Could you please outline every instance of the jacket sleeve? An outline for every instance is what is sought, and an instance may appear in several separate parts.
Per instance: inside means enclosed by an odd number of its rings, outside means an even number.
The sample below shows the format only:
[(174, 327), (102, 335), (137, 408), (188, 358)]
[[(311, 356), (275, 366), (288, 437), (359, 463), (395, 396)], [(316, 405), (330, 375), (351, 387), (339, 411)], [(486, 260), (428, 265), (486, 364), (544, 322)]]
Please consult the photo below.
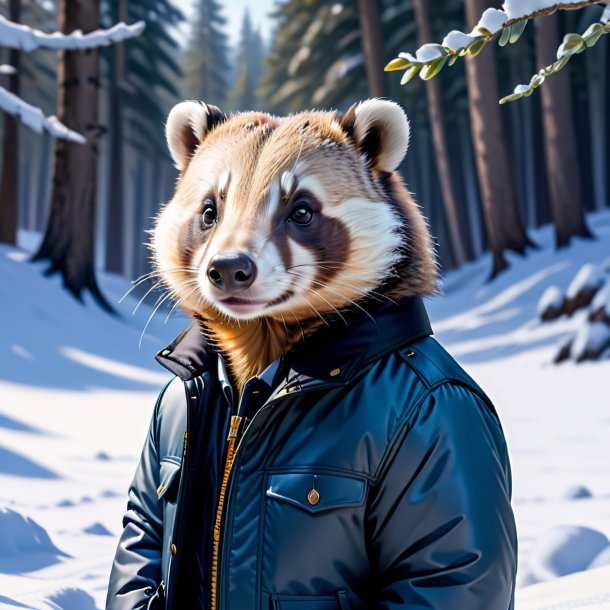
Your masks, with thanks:
[(112, 568), (106, 602), (106, 610), (141, 610), (145, 608), (159, 585), (161, 578), (162, 546), (163, 535), (162, 526), (162, 506), (157, 500), (156, 490), (159, 485), (159, 459), (156, 440), (156, 428), (159, 405), (164, 392), (162, 392), (157, 403), (138, 466), (129, 490), (127, 509), (123, 519), (123, 531), (119, 540)]
[(510, 502), (511, 486), (510, 469), (504, 437), (496, 414), (471, 390), (458, 384), (446, 383), (429, 393), (416, 413), (412, 414), (390, 453), (379, 480), (371, 490), (367, 520), (370, 534), (370, 550), (378, 581), (374, 610), (508, 610), (513, 608), (517, 545), (515, 524)]

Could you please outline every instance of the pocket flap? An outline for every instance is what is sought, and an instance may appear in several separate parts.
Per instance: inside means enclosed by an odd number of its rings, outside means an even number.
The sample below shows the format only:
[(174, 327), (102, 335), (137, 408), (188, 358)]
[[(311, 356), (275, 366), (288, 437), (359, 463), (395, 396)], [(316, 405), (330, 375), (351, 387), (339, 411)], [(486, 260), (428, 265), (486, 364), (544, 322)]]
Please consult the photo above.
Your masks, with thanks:
[(276, 594), (270, 596), (270, 610), (349, 610), (349, 607), (345, 591), (339, 591), (334, 595), (307, 595), (301, 596)]
[(279, 473), (270, 475), (268, 488), (266, 493), (268, 497), (287, 502), (312, 513), (320, 512), (328, 509), (361, 505), (364, 501), (366, 484), (363, 479), (348, 476), (313, 473)]
[(160, 463), (160, 484), (157, 490), (158, 501), (171, 489), (172, 485), (178, 478), (177, 476), (181, 468), (181, 459), (176, 457), (170, 457), (166, 458), (163, 458)]

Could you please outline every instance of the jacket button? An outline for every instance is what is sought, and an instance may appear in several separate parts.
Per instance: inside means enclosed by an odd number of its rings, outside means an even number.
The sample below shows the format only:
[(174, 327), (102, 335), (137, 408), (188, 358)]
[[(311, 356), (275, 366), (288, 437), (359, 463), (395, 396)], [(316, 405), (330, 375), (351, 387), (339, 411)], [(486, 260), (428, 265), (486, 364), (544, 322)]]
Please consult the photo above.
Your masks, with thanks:
[(335, 377), (339, 375), (341, 371), (340, 372), (340, 368), (336, 368), (330, 371), (330, 375), (331, 377)]
[(171, 552), (174, 557), (177, 553), (177, 549), (175, 544), (172, 544), (171, 547)]
[(320, 496), (320, 495), (317, 490), (313, 489), (308, 493), (307, 498), (308, 500), (311, 505), (315, 505), (319, 502)]

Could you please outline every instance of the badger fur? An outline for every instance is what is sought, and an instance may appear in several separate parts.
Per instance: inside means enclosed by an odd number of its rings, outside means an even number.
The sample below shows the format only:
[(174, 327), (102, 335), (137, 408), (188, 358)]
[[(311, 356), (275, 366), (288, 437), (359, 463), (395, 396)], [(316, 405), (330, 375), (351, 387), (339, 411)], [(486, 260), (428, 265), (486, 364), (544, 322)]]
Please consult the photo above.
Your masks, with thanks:
[(181, 102), (171, 110), (165, 127), (169, 150), (180, 173), (174, 196), (158, 214), (150, 240), (155, 266), (168, 289), (186, 312), (199, 321), (207, 338), (226, 356), (239, 386), (287, 351), (304, 335), (350, 308), (363, 308), (371, 301), (430, 295), (436, 290), (437, 268), (432, 242), (425, 219), (396, 171), (407, 151), (410, 125), (402, 109), (393, 102), (372, 98), (353, 106), (347, 113), (311, 111), (280, 118), (256, 111), (226, 116), (215, 106), (192, 101)]

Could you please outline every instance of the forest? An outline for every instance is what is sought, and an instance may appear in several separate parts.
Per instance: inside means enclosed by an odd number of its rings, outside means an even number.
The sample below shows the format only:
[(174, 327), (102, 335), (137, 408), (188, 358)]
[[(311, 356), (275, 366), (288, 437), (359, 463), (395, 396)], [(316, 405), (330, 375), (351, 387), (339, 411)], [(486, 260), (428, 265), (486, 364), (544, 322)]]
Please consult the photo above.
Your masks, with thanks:
[[(411, 126), (408, 151), (399, 171), (430, 224), (441, 273), (437, 292), (424, 300), (434, 335), (492, 400), (508, 444), (512, 473), (511, 501), (518, 530), (515, 610), (610, 609), (610, 505), (608, 396), (610, 389), (610, 0), (260, 0), (0, 0), (0, 415), (0, 608), (42, 610), (100, 610), (105, 607), (112, 561), (123, 526), (128, 491), (151, 420), (160, 410), (159, 390), (168, 387), (174, 373), (160, 367), (154, 356), (170, 352), (190, 320), (161, 285), (147, 245), (156, 215), (173, 194), (178, 175), (164, 138), (168, 112), (181, 100), (201, 100), (231, 113), (257, 109), (281, 116), (317, 107), (356, 117), (353, 105), (369, 98), (393, 99), (405, 110)], [(171, 479), (160, 481), (155, 502), (177, 480), (179, 453), (197, 444), (179, 434), (177, 454), (164, 457)], [(194, 151), (199, 136), (186, 129)]]
[(536, 247), (528, 232), (548, 222), (554, 223), (557, 248), (565, 247), (574, 236), (593, 237), (596, 229), (586, 224), (584, 213), (608, 206), (610, 185), (609, 46), (605, 36), (531, 96), (501, 107), (497, 101), (542, 65), (551, 62), (565, 32), (581, 31), (600, 18), (603, 7), (597, 4), (578, 11), (561, 11), (529, 23), (518, 44), (490, 48), (428, 81), (415, 79), (403, 86), (395, 74), (382, 68), (399, 53), (442, 38), (450, 29), (470, 29), (490, 3), (483, 0), (443, 0), (432, 4), (419, 0), (289, 0), (275, 3), (271, 40), (264, 39), (247, 10), (243, 15), (239, 44), (230, 46), (223, 4), (214, 0), (198, 0), (191, 6), (169, 0), (107, 0), (83, 3), (64, 0), (58, 2), (3, 0), (0, 10), (5, 19), (47, 32), (89, 31), (116, 23), (145, 21), (145, 31), (137, 37), (81, 54), (82, 58), (69, 64), (69, 53), (40, 48), (29, 52), (5, 47), (0, 86), (86, 135), (85, 145), (34, 132), (7, 113), (1, 123), (0, 241), (16, 244), (18, 229), (43, 235), (34, 259), (48, 262), (47, 273), (62, 273), (66, 288), (79, 298), (88, 289), (107, 310), (113, 308), (98, 288), (95, 275), (101, 269), (133, 279), (150, 271), (145, 235), (160, 205), (170, 197), (176, 176), (163, 140), (163, 124), (169, 108), (180, 99), (202, 99), (221, 107), (226, 112), (256, 109), (283, 114), (309, 108), (346, 110), (355, 101), (374, 96), (393, 98), (405, 108), (412, 124), (411, 150), (400, 170), (431, 223), (443, 271), (456, 268), (490, 250), (492, 255), (491, 278), (507, 266), (505, 251), (525, 252)]

